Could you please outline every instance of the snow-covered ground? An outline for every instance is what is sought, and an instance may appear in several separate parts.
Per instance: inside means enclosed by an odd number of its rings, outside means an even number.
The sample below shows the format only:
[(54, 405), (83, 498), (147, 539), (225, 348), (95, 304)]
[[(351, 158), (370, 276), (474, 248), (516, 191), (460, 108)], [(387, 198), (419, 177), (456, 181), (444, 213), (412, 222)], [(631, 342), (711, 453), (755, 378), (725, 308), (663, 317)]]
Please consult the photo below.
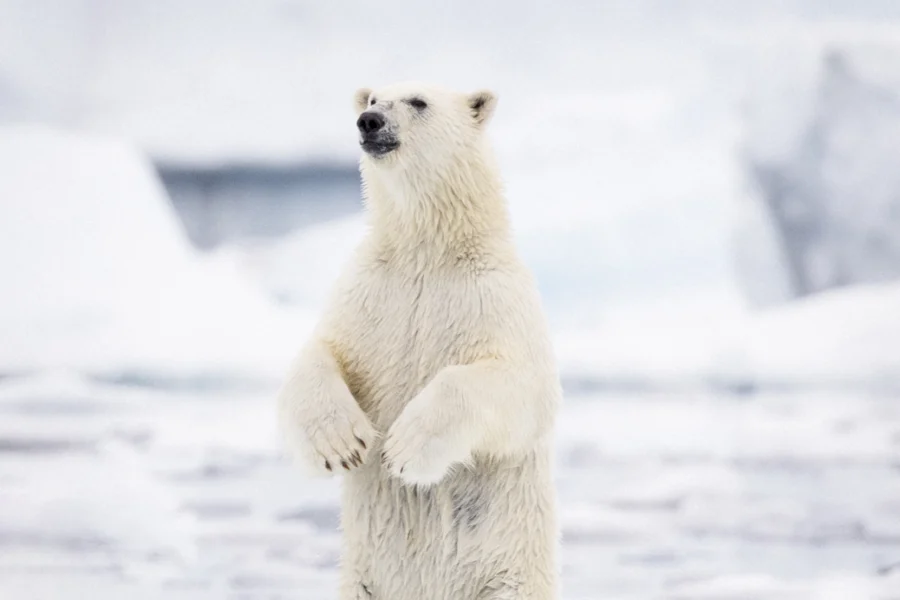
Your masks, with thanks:
[[(372, 9), (387, 10), (390, 3), (238, 2), (0, 1), (0, 599), (41, 600), (76, 597), (218, 599), (335, 598), (338, 482), (306, 481), (277, 449), (272, 399), (282, 370), (314, 320), (327, 290), (365, 226), (357, 216), (203, 256), (188, 244), (147, 156), (176, 162), (354, 160), (356, 151), (349, 97), (356, 87), (414, 77), (463, 88), (493, 87), (501, 99), (492, 129), (524, 258), (537, 273), (568, 389), (558, 434), (558, 483), (563, 520), (565, 600), (605, 598), (898, 600), (900, 587), (900, 285), (889, 283), (850, 287), (759, 311), (745, 302), (732, 265), (734, 225), (747, 218), (740, 147), (768, 156), (790, 151), (795, 127), (809, 117), (808, 91), (815, 87), (816, 66), (828, 47), (895, 46), (900, 38), (900, 7), (891, 0), (724, 3), (716, 1), (540, 4), (395, 2), (391, 44), (371, 27)], [(762, 288), (777, 289), (780, 280), (759, 228), (742, 240)], [(893, 181), (890, 169), (861, 170), (863, 183)], [(774, 110), (753, 127), (747, 143), (747, 112)], [(886, 132), (870, 153), (890, 164)], [(878, 187), (874, 199), (891, 199), (891, 189)], [(841, 137), (838, 154), (858, 143)]]
[[(559, 426), (557, 481), (562, 515), (564, 596), (567, 600), (673, 598), (736, 600), (889, 600), (900, 595), (900, 407), (892, 397), (837, 393), (764, 394), (751, 397), (689, 393), (570, 393)], [(338, 482), (304, 481), (277, 451), (271, 394), (177, 392), (101, 384), (74, 375), (33, 377), (5, 383), (0, 393), (0, 597), (21, 600), (69, 598), (278, 599), (336, 598)]]

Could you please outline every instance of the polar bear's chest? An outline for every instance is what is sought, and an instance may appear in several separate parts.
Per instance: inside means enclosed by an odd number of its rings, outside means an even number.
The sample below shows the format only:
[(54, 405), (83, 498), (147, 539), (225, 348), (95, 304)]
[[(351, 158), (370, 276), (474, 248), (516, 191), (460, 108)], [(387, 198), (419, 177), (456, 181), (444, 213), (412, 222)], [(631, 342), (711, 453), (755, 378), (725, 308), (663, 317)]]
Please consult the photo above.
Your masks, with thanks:
[(346, 296), (336, 342), (348, 384), (357, 399), (370, 416), (382, 425), (391, 423), (410, 399), (442, 368), (449, 365), (470, 363), (477, 355), (482, 337), (480, 303), (474, 280), (462, 273), (448, 272), (407, 273), (384, 270), (362, 275)]

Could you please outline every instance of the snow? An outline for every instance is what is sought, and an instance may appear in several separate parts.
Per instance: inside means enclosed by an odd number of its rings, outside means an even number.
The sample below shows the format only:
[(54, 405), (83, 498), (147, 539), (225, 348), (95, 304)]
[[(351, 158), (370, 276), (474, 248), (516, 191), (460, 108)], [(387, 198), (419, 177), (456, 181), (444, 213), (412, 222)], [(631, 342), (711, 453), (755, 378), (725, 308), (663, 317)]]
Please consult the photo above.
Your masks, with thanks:
[(366, 230), (366, 219), (364, 215), (354, 215), (308, 228), (277, 242), (266, 241), (238, 244), (218, 251), (219, 260), (233, 262), (245, 276), (274, 300), (296, 306), (323, 307), (338, 275), (351, 258), (355, 248), (364, 237)]
[(0, 131), (0, 198), (0, 234), (5, 250), (0, 255), (0, 273), (8, 292), (2, 297), (0, 364), (5, 372), (45, 369), (81, 369), (114, 376), (121, 373), (163, 375), (207, 374), (254, 378), (280, 376), (299, 337), (307, 331), (310, 320), (302, 310), (290, 314), (272, 307), (262, 294), (255, 292), (229, 264), (205, 261), (190, 248), (161, 187), (145, 159), (125, 142), (31, 127), (8, 127)]
[[(829, 393), (762, 393), (751, 398), (668, 391), (657, 393), (568, 393), (558, 427), (556, 458), (563, 541), (564, 598), (754, 598), (763, 599), (840, 597), (838, 590), (864, 600), (887, 600), (896, 589), (900, 484), (895, 468), (900, 410), (891, 397)], [(269, 392), (188, 393), (105, 384), (71, 374), (24, 377), (0, 385), (0, 569), (0, 596), (36, 600), (59, 598), (59, 591), (98, 598), (167, 597), (195, 600), (239, 596), (251, 598), (335, 598), (339, 536), (337, 528), (338, 481), (304, 480), (281, 454), (274, 431), (274, 410)]]
[(869, 382), (875, 385), (885, 385), (895, 390), (900, 377), (900, 321), (897, 317), (897, 308), (900, 304), (900, 283), (860, 286), (828, 294), (823, 294), (801, 303), (795, 303), (780, 310), (764, 314), (750, 329), (747, 336), (748, 369), (771, 380), (818, 382), (824, 385), (858, 385)]
[(895, 390), (900, 379), (900, 321), (896, 316), (900, 300), (900, 283), (861, 286), (829, 292), (764, 311), (750, 311), (736, 297), (715, 299), (714, 294), (702, 294), (700, 299), (689, 299), (680, 307), (676, 298), (670, 315), (665, 312), (669, 299), (654, 307), (639, 306), (631, 310), (608, 312), (595, 326), (557, 331), (557, 351), (567, 374), (585, 377), (599, 383), (642, 383), (652, 385), (723, 385), (727, 387), (825, 386)]

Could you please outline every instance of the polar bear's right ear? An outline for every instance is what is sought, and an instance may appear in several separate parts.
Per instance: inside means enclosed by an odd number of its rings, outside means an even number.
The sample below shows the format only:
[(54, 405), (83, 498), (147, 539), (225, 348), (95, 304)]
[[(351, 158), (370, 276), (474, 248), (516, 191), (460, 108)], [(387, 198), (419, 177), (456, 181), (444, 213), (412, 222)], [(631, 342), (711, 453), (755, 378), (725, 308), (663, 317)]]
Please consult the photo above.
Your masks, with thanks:
[(364, 111), (368, 105), (369, 98), (373, 91), (369, 88), (359, 88), (354, 95), (354, 106), (357, 112), (360, 113)]

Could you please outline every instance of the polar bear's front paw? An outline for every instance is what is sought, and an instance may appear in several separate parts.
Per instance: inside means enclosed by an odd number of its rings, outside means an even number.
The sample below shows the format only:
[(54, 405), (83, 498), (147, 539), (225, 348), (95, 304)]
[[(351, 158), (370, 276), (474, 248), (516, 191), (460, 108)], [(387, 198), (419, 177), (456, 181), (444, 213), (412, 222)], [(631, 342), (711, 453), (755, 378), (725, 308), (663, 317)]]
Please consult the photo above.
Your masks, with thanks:
[(391, 428), (385, 441), (383, 456), (384, 465), (391, 474), (409, 484), (420, 485), (431, 485), (440, 482), (454, 466), (468, 461), (471, 456), (471, 446), (466, 442), (464, 432), (459, 423), (449, 420), (445, 412), (433, 410), (428, 397), (418, 396), (408, 405)]
[(318, 407), (314, 415), (298, 415), (282, 424), (287, 429), (285, 435), (296, 456), (304, 462), (312, 471), (324, 474), (351, 470), (365, 463), (376, 441), (378, 434), (364, 413), (356, 406), (345, 407), (337, 404), (329, 407)]
[(326, 418), (313, 424), (309, 431), (309, 437), (318, 455), (318, 459), (327, 471), (341, 469), (348, 471), (363, 464), (376, 439), (376, 432), (364, 415), (360, 414), (361, 418), (355, 419), (350, 415), (331, 414)]

